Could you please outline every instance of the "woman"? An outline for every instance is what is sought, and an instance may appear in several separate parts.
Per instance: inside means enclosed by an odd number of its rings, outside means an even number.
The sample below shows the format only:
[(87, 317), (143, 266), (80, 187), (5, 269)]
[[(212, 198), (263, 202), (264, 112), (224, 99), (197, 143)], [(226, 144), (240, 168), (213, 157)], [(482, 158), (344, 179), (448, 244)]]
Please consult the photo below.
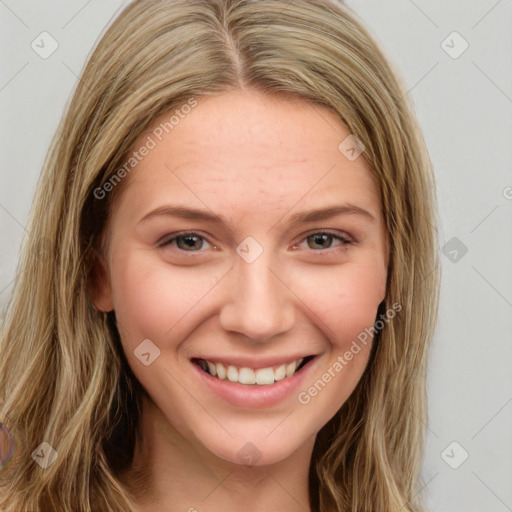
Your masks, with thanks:
[(0, 390), (3, 417), (16, 444), (15, 457), (0, 471), (1, 510), (88, 511), (207, 510), (422, 511), (419, 476), (426, 421), (425, 378), (428, 348), (437, 316), (438, 276), (434, 180), (421, 134), (401, 87), (374, 41), (347, 8), (328, 0), (286, 2), (282, 0), (139, 0), (130, 4), (107, 31), (89, 60), (49, 152), (33, 206), (27, 241), (1, 337)]

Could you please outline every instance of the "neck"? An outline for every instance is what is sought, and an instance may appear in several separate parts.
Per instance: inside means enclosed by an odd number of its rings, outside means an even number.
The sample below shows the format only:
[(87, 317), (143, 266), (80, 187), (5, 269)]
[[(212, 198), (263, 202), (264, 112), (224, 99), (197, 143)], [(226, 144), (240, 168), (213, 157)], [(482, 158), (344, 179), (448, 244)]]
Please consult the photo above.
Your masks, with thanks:
[(131, 467), (119, 477), (132, 497), (137, 512), (164, 510), (171, 512), (217, 512), (221, 510), (228, 512), (242, 510), (253, 511), (310, 512), (308, 484), (309, 468), (314, 442), (314, 437), (286, 459), (271, 465), (259, 466), (248, 466), (227, 461), (211, 453), (200, 444), (185, 438), (171, 426), (158, 408), (145, 398)]

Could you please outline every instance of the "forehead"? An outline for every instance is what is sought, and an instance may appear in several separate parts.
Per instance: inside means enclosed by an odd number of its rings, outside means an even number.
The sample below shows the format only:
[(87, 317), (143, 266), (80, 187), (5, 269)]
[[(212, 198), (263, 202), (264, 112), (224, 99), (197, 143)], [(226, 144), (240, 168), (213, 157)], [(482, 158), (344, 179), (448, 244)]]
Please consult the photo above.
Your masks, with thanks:
[(135, 151), (150, 140), (152, 148), (129, 176), (127, 194), (131, 195), (132, 206), (138, 205), (142, 208), (149, 202), (156, 204), (170, 198), (211, 206), (215, 203), (225, 207), (264, 204), (266, 208), (289, 207), (300, 200), (305, 204), (340, 199), (352, 199), (356, 196), (375, 212), (380, 211), (378, 185), (363, 155), (351, 162), (340, 149), (340, 143), (351, 134), (335, 113), (326, 107), (295, 97), (271, 97), (258, 92), (233, 91), (216, 96), (198, 98), (197, 105), (186, 114), (174, 115), (175, 110), (161, 116), (145, 131), (134, 145)]

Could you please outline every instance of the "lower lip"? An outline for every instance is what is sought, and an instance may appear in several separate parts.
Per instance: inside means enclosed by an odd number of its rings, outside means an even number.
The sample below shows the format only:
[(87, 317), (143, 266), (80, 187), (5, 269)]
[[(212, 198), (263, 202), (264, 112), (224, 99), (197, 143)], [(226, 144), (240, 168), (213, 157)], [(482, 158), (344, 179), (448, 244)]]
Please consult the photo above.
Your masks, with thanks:
[(226, 379), (222, 380), (212, 376), (204, 371), (196, 364), (192, 363), (203, 383), (215, 394), (231, 404), (238, 407), (261, 408), (270, 407), (279, 403), (291, 396), (296, 394), (302, 382), (316, 364), (317, 356), (310, 361), (298, 372), (291, 377), (287, 377), (271, 385), (246, 385), (232, 382)]

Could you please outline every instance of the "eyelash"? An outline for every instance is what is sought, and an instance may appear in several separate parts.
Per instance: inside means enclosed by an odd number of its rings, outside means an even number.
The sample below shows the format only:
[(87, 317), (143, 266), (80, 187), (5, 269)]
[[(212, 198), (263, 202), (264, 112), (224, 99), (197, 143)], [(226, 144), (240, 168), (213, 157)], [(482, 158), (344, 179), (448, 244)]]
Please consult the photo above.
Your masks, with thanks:
[[(332, 237), (342, 243), (338, 246), (338, 250), (346, 249), (347, 247), (356, 243), (346, 236), (339, 235), (325, 230), (319, 230), (311, 233), (305, 236), (301, 241), (302, 242), (315, 235), (327, 235)], [(179, 232), (170, 236), (172, 238), (164, 238), (163, 241), (158, 244), (158, 247), (165, 247), (169, 245), (180, 237), (193, 236), (206, 241), (211, 245), (215, 245), (209, 242), (207, 238), (196, 232), (190, 231), (186, 231), (184, 232)], [(331, 247), (324, 249), (309, 249), (316, 253), (325, 253), (337, 250), (336, 247)], [(200, 250), (196, 251), (188, 251), (182, 250), (176, 247), (180, 252), (187, 253), (198, 253), (205, 252)]]

